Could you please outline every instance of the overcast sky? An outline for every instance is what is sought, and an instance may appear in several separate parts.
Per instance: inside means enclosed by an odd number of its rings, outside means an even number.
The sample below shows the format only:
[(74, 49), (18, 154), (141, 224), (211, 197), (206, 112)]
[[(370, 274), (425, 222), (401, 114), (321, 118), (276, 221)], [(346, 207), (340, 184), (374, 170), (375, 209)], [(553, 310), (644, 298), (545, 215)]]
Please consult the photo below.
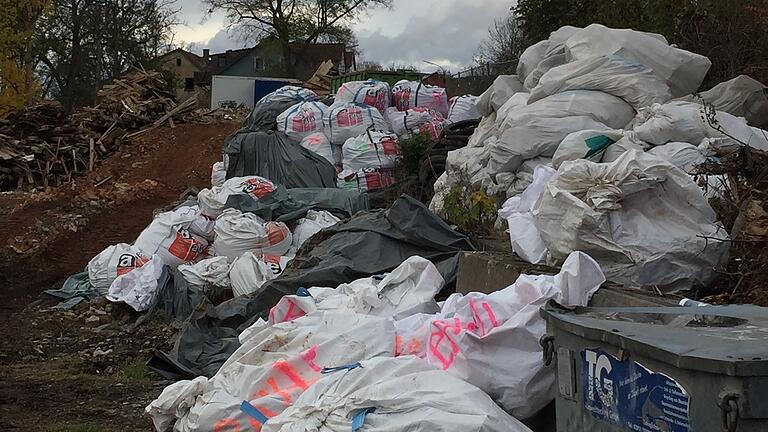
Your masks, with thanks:
[[(487, 34), (488, 28), (496, 17), (504, 17), (513, 2), (509, 0), (394, 0), (391, 9), (372, 9), (353, 26), (359, 41), (364, 59), (376, 61), (384, 65), (412, 65), (428, 71), (436, 68), (423, 61), (429, 61), (447, 67), (455, 72), (469, 65), (477, 47)], [(214, 52), (242, 48), (250, 44), (239, 41), (236, 35), (226, 34), (224, 17), (217, 13), (205, 19), (205, 11), (201, 0), (179, 0), (182, 17), (187, 24), (176, 29), (176, 43), (194, 43), (191, 47), (199, 55), (204, 47)]]

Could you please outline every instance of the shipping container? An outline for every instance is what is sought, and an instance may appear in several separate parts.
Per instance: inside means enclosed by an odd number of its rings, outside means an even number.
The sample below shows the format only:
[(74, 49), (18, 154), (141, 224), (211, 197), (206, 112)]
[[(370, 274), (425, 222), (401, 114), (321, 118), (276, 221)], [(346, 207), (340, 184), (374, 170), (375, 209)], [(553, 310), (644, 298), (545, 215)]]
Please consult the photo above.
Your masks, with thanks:
[(216, 75), (212, 77), (211, 100), (211, 108), (214, 109), (223, 106), (244, 106), (249, 108), (253, 108), (254, 104), (264, 96), (282, 87), (289, 85), (300, 85), (300, 81), (284, 78), (249, 77)]

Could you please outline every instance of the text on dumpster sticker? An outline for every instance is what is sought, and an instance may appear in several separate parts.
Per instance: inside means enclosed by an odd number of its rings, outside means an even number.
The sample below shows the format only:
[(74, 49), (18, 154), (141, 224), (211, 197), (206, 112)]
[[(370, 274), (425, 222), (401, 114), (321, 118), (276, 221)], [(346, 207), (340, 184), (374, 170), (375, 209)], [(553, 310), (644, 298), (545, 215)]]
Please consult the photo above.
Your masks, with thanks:
[(638, 363), (628, 359), (621, 361), (601, 349), (589, 349), (582, 351), (582, 375), (584, 408), (595, 418), (618, 425), (628, 431), (647, 432), (689, 432), (689, 396), (679, 383), (664, 374), (652, 372)]

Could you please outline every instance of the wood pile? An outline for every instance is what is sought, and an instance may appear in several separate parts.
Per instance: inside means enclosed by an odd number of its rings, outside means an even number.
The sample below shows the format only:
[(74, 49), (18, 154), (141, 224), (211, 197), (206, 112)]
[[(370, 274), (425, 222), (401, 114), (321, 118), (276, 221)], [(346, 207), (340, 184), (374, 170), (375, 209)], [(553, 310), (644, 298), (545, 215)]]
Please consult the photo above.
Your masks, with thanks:
[(160, 72), (135, 70), (105, 86), (98, 93), (99, 103), (93, 107), (85, 107), (69, 115), (58, 103), (44, 102), (10, 114), (0, 121), (0, 191), (21, 188), (27, 189), (60, 185), (69, 182), (74, 176), (92, 170), (95, 162), (108, 156), (126, 139), (165, 124), (174, 127), (174, 121), (183, 122), (185, 116), (195, 110), (197, 103), (195, 96), (177, 105), (172, 94), (165, 91)]
[(303, 87), (311, 90), (321, 96), (328, 96), (331, 91), (331, 77), (338, 75), (338, 73), (331, 60), (327, 60), (321, 64), (311, 78), (304, 82)]

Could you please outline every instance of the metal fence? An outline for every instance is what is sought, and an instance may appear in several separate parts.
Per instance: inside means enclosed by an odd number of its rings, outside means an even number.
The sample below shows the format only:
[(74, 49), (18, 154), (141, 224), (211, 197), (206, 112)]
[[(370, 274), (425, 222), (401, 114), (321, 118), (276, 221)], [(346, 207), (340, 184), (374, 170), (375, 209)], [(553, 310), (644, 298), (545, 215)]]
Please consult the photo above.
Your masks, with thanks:
[(517, 66), (517, 60), (513, 61), (498, 63), (487, 63), (475, 66), (452, 75), (453, 78), (484, 77), (485, 76), (496, 76), (504, 74), (513, 73)]

